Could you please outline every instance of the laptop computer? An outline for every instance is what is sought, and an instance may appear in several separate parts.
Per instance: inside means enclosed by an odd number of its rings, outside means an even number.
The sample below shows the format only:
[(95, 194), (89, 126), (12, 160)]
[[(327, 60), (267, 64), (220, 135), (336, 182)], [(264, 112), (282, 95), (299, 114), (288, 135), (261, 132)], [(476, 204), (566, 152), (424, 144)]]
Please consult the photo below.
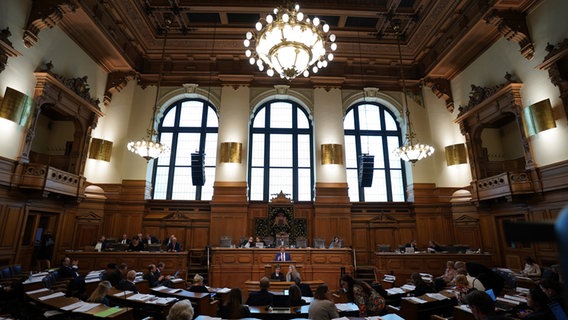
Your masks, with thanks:
[(264, 243), (262, 242), (258, 242), (255, 244), (256, 248), (264, 248)]
[(178, 276), (179, 272), (179, 270), (175, 270), (177, 271), (170, 277), (175, 278)]
[(493, 289), (490, 288), (485, 291), (491, 298), (494, 302), (495, 303), (495, 307), (498, 309), (506, 311), (511, 311), (513, 308), (513, 306), (505, 302), (497, 300), (497, 298), (493, 290)]

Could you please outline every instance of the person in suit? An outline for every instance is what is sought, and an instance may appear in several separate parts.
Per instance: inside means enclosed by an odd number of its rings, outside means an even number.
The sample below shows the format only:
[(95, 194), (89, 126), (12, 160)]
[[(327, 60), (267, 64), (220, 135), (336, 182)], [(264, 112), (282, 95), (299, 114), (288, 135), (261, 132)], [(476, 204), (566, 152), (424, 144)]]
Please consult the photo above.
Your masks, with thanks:
[(256, 291), (250, 292), (249, 296), (246, 302), (247, 305), (254, 306), (268, 306), (273, 304), (273, 294), (268, 291), (270, 284), (270, 280), (266, 277), (261, 278), (259, 283), (260, 291)]
[(318, 287), (309, 308), (309, 319), (328, 320), (336, 318), (339, 318), (339, 314), (335, 305), (332, 300), (331, 292), (326, 284), (322, 284), (318, 286)]
[(276, 242), (276, 246), (281, 247), (286, 247), (288, 243), (287, 242), (284, 236), (284, 235), (281, 234), (277, 240)]
[(95, 251), (100, 252), (105, 250), (106, 248), (107, 243), (106, 242), (106, 238), (105, 236), (101, 236), (94, 245), (94, 247)]
[(42, 262), (44, 263), (47, 269), (51, 269), (51, 261), (53, 257), (53, 253), (54, 243), (55, 238), (49, 230), (46, 230), (42, 236), (40, 242), (39, 248), (37, 256), (38, 266), (38, 270), (42, 270)]
[(116, 287), (118, 284), (122, 279), (122, 274), (115, 263), (108, 263), (107, 266), (106, 270), (103, 272), (101, 280), (105, 280), (110, 282), (113, 287)]
[(170, 252), (177, 252), (181, 251), (181, 247), (179, 243), (177, 242), (177, 238), (175, 237), (174, 236), (171, 240), (170, 244), (167, 247), (167, 251)]
[(134, 270), (129, 270), (126, 275), (126, 279), (122, 279), (116, 286), (117, 289), (125, 291), (131, 291), (134, 293), (138, 293), (138, 291), (136, 286), (134, 282), (136, 277), (136, 271)]
[(205, 285), (203, 284), (204, 280), (203, 276), (199, 275), (200, 274), (195, 274), (192, 285), (187, 290), (191, 292), (208, 293), (209, 291)]
[(229, 294), (228, 298), (226, 302), (222, 304), (218, 311), (218, 316), (224, 319), (237, 319), (246, 318), (250, 317), (250, 310), (247, 306), (242, 304), (242, 291), (238, 288), (232, 288)]
[(411, 277), (412, 281), (415, 286), (414, 295), (416, 296), (420, 296), (427, 293), (432, 293), (435, 291), (432, 285), (429, 284), (424, 281), (419, 273), (412, 273)]
[(254, 248), (255, 246), (254, 239), (251, 235), (248, 239), (248, 240), (243, 241), (240, 245), (241, 248)]
[(66, 256), (62, 261), (62, 263), (58, 271), (60, 276), (63, 278), (77, 278), (80, 276), (78, 270), (78, 260), (73, 258), (72, 262), (70, 257)]
[(138, 238), (133, 238), (131, 242), (128, 247), (128, 251), (142, 251), (144, 250), (144, 246), (143, 243), (138, 240)]
[(290, 261), (292, 260), (290, 254), (285, 251), (285, 247), (284, 246), (280, 246), (280, 252), (276, 254), (274, 261)]
[(341, 242), (339, 237), (335, 235), (332, 241), (329, 246), (329, 249), (336, 248), (341, 248)]
[(405, 248), (414, 248), (415, 251), (418, 251), (417, 242), (415, 239), (411, 239), (410, 242), (405, 244)]
[(281, 267), (278, 263), (275, 267), (274, 272), (273, 271), (270, 275), (270, 279), (273, 280), (285, 281), (284, 280), (285, 278), (283, 273), (281, 273)]
[(124, 233), (121, 238), (120, 243), (124, 245), (129, 245), (131, 241), (131, 240), (126, 233)]
[(309, 304), (303, 299), (302, 298), (302, 292), (298, 286), (294, 284), (289, 287), (289, 306), (301, 306)]
[(160, 274), (155, 264), (150, 264), (148, 267), (148, 272), (144, 275), (144, 279), (147, 280), (150, 288), (156, 287), (160, 285)]
[(160, 242), (157, 238), (153, 236), (150, 233), (146, 233), (146, 235), (143, 240), (143, 244), (146, 245), (155, 244), (159, 244)]

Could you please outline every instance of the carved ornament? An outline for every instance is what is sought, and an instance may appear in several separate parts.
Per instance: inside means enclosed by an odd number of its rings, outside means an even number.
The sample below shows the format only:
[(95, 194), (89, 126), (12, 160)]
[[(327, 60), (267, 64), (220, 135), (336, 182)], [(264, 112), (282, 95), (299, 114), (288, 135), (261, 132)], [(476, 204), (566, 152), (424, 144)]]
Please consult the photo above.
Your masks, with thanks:
[(512, 74), (506, 73), (505, 77), (506, 81), (505, 83), (497, 85), (491, 87), (487, 87), (477, 86), (471, 83), (471, 90), (469, 95), (469, 99), (468, 103), (464, 106), (459, 105), (458, 110), (458, 118), (485, 100), (490, 97), (509, 84), (513, 82), (512, 79)]
[(120, 92), (127, 85), (128, 81), (133, 80), (137, 76), (135, 72), (124, 72), (119, 71), (115, 72), (108, 73), (107, 80), (103, 102), (106, 107), (112, 100), (112, 95), (117, 92)]
[(41, 30), (53, 27), (63, 19), (64, 15), (77, 10), (78, 6), (76, 0), (41, 0), (39, 1), (32, 1), (32, 8), (27, 22), (27, 26), (24, 32), (23, 40), (26, 47), (31, 47), (37, 43), (39, 39), (38, 35)]
[(426, 78), (421, 81), (426, 87), (431, 88), (432, 92), (436, 95), (437, 98), (445, 100), (447, 110), (452, 114), (454, 110), (454, 104), (450, 81), (448, 79), (440, 78)]
[(511, 40), (517, 42), (520, 47), (520, 51), (523, 57), (530, 61), (534, 55), (535, 49), (529, 33), (526, 21), (526, 15), (520, 12), (511, 10), (502, 11), (498, 10), (492, 10), (485, 15), (484, 20), (489, 24), (494, 25), (497, 29), (507, 40)]
[(22, 55), (12, 47), (12, 42), (7, 39), (12, 35), (8, 27), (0, 31), (0, 73), (6, 68), (7, 62), (8, 57), (13, 57)]

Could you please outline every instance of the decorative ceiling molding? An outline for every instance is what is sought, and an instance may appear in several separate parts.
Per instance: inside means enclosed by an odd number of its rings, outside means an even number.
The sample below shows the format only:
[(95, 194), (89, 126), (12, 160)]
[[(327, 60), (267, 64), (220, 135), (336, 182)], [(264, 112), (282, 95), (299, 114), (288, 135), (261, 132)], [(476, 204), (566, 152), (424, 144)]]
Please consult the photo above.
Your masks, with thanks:
[(115, 71), (117, 72), (112, 72), (108, 74), (105, 88), (105, 92), (103, 102), (105, 106), (109, 105), (112, 100), (112, 96), (114, 93), (122, 91), (129, 81), (135, 79), (137, 76), (135, 72), (129, 72)]
[(73, 12), (77, 9), (78, 5), (75, 0), (43, 0), (39, 1), (32, 1), (32, 8), (26, 24), (27, 26), (23, 34), (24, 45), (29, 48), (36, 44), (39, 39), (38, 35), (40, 31), (48, 28), (52, 28), (60, 22), (66, 14)]
[(496, 10), (492, 10), (483, 18), (486, 22), (496, 27), (500, 34), (508, 40), (518, 42), (522, 56), (528, 60), (531, 60), (535, 51), (533, 43), (529, 33), (525, 14), (521, 12), (510, 10), (502, 11)]
[(426, 87), (430, 88), (435, 95), (440, 99), (444, 99), (445, 101), (447, 110), (452, 114), (454, 110), (454, 104), (450, 81), (448, 79), (438, 78), (425, 78), (422, 82)]
[(12, 42), (7, 39), (12, 35), (8, 27), (0, 31), (0, 74), (5, 68), (7, 63), (8, 57), (15, 57), (21, 55), (18, 51), (13, 48)]

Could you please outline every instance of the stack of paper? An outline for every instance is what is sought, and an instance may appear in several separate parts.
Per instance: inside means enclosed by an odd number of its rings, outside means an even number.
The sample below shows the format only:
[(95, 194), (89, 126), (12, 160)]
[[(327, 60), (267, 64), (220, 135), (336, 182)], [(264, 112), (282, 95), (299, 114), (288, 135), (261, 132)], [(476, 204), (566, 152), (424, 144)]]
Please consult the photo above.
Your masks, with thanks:
[(449, 299), (448, 297), (439, 293), (427, 293), (426, 295), (431, 298), (438, 300), (442, 300)]
[(59, 297), (63, 296), (66, 294), (63, 292), (57, 292), (52, 294), (40, 297), (38, 299), (42, 301)]
[(75, 312), (87, 312), (92, 309), (102, 304), (98, 303), (84, 303), (84, 304), (77, 308), (72, 311)]
[(401, 288), (405, 290), (412, 291), (413, 291), (415, 290), (415, 286), (414, 285), (406, 284), (401, 287)]
[(427, 303), (427, 301), (416, 297), (403, 297), (403, 299), (405, 299), (416, 302), (417, 303), (424, 304), (422, 303)]
[(127, 299), (130, 300), (132, 300), (147, 301), (153, 298), (155, 298), (155, 296), (150, 294), (143, 294), (139, 293), (128, 297)]
[(25, 292), (30, 295), (33, 294), (39, 293), (42, 292), (49, 291), (49, 289), (47, 288), (43, 288), (39, 289), (31, 291)]

